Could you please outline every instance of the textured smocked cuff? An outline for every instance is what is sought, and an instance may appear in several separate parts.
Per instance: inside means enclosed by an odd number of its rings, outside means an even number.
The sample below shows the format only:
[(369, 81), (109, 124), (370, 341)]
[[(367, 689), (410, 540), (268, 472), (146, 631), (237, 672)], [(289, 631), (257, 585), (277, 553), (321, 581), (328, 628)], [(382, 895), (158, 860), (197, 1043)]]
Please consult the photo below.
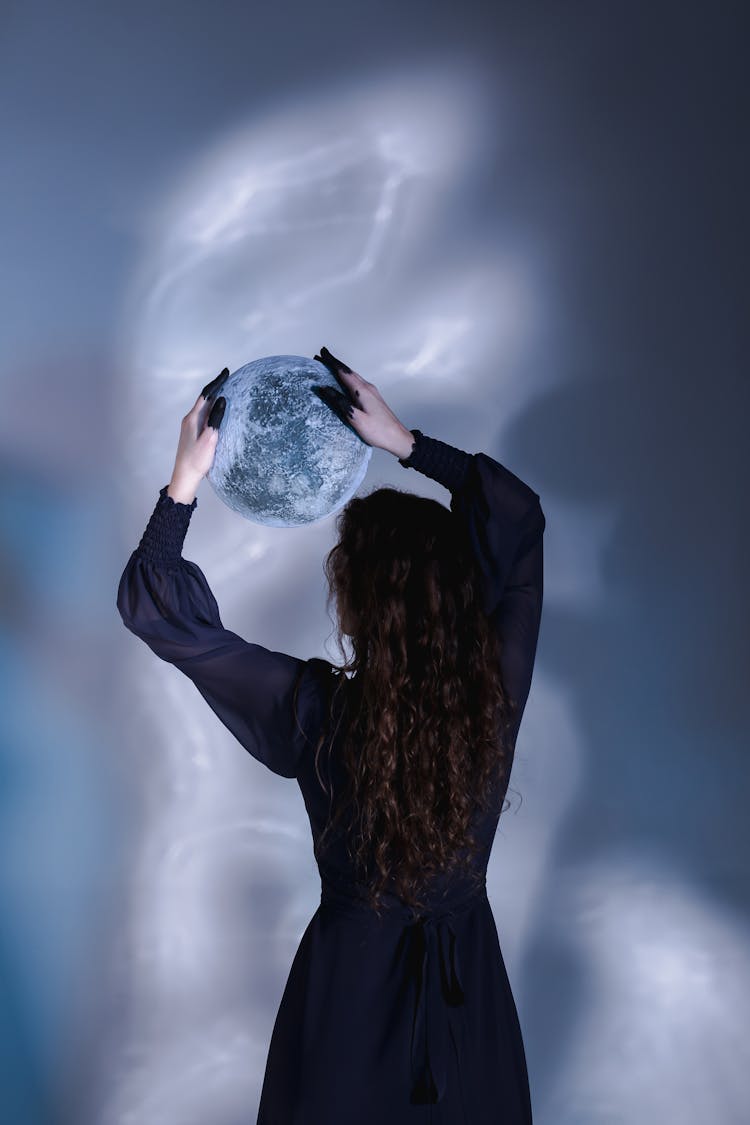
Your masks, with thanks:
[(197, 496), (190, 504), (177, 502), (167, 494), (168, 484), (160, 489), (157, 502), (137, 549), (141, 556), (155, 562), (175, 562), (180, 560), (184, 541), (192, 514), (197, 505)]
[(472, 463), (472, 455), (443, 441), (424, 435), (418, 428), (411, 431), (415, 438), (415, 444), (408, 458), (400, 458), (399, 462), (403, 467), (412, 468), (437, 481), (449, 490), (454, 491), (464, 483)]

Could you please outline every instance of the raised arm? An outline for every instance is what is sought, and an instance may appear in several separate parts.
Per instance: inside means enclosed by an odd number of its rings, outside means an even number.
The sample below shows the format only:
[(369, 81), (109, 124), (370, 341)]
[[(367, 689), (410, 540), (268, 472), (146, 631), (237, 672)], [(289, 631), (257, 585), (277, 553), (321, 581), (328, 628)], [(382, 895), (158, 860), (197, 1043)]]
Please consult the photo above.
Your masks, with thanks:
[[(218, 605), (202, 571), (196, 564), (182, 558), (183, 544), (197, 499), (188, 504), (174, 501), (164, 485), (139, 545), (132, 553), (120, 578), (116, 604), (125, 626), (148, 645), (157, 657), (175, 666), (190, 679), (223, 724), (251, 755), (281, 777), (296, 777), (305, 743), (305, 733), (310, 737), (318, 717), (320, 678), (325, 662), (315, 658), (307, 661), (251, 643), (222, 625)], [(302, 731), (295, 720), (294, 696), (298, 687), (297, 712)]]
[(501, 667), (505, 689), (517, 703), (517, 723), (521, 718), (530, 688), (541, 617), (543, 594), (543, 554), (542, 539), (546, 521), (540, 505), (540, 496), (516, 475), (483, 452), (471, 454), (405, 426), (385, 402), (378, 388), (323, 347), (318, 357), (337, 379), (343, 391), (329, 390), (322, 395), (345, 424), (349, 425), (366, 441), (396, 455), (400, 463), (440, 482), (452, 493), (451, 510), (466, 529), (482, 575), (484, 607), (501, 637), (502, 662)]
[(485, 610), (502, 637), (502, 673), (506, 689), (517, 702), (519, 723), (530, 689), (541, 618), (543, 595), (543, 534), (546, 522), (538, 494), (507, 468), (483, 452), (471, 454), (413, 429), (414, 443), (410, 454), (398, 461), (405, 467), (413, 468), (440, 483), (451, 492), (451, 509), (466, 530), (483, 577), (483, 595)]

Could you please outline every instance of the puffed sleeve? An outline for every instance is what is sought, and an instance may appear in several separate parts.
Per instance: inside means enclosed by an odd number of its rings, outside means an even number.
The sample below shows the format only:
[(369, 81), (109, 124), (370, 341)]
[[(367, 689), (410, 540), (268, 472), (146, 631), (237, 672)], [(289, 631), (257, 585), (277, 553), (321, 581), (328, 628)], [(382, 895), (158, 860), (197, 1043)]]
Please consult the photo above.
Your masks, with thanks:
[(403, 466), (413, 468), (440, 483), (451, 492), (451, 510), (467, 535), (481, 572), (484, 608), (501, 637), (502, 676), (505, 688), (518, 705), (517, 719), (519, 723), (530, 689), (540, 626), (543, 597), (543, 534), (546, 524), (538, 493), (506, 467), (483, 452), (470, 454), (414, 429), (415, 443), (409, 456), (399, 460)]
[(175, 666), (190, 679), (220, 720), (251, 755), (278, 775), (289, 778), (298, 776), (302, 755), (320, 719), (321, 672), (325, 662), (315, 658), (307, 661), (251, 643), (222, 625), (218, 605), (202, 571), (195, 563), (182, 558), (182, 546), (197, 499), (190, 504), (175, 502), (164, 485), (140, 542), (130, 557), (120, 578), (116, 604), (125, 626), (148, 645), (159, 658)]

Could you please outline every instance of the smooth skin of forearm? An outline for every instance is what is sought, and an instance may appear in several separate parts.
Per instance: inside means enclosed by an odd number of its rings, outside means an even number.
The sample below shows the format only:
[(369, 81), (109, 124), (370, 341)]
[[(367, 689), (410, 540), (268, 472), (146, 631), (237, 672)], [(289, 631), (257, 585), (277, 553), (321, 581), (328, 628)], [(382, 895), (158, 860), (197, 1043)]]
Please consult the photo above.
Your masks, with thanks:
[(406, 428), (402, 426), (402, 431), (397, 433), (394, 437), (393, 441), (388, 444), (386, 451), (390, 452), (400, 459), (406, 459), (412, 451), (415, 441), (414, 435)]
[(183, 476), (176, 476), (173, 474), (167, 489), (167, 494), (177, 503), (191, 504), (196, 497), (200, 480), (192, 480)]

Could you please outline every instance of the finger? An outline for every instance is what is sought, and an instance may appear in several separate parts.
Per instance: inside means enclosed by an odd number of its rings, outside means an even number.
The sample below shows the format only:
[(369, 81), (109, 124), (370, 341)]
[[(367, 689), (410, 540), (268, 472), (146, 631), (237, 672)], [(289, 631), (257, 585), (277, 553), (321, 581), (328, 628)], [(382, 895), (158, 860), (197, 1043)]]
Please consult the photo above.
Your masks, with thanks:
[(341, 360), (336, 357), (325, 347), (322, 347), (319, 355), (313, 357), (325, 365), (337, 378), (347, 376), (356, 380), (362, 378)]
[(353, 405), (362, 408), (357, 400), (360, 396), (358, 390), (354, 384), (360, 377), (346, 365), (335, 359), (326, 348), (321, 348), (321, 354), (313, 357), (324, 365), (336, 379), (339, 385), (344, 391), (349, 402)]
[(226, 366), (216, 378), (209, 382), (202, 390), (201, 395), (204, 399), (210, 399), (217, 394), (226, 381), (229, 375), (229, 370)]
[(336, 357), (324, 346), (321, 350), (321, 356), (325, 356), (330, 361), (334, 364), (345, 374), (353, 374), (352, 369), (342, 361)]
[(340, 420), (346, 424), (350, 424), (354, 416), (354, 407), (348, 397), (331, 387), (323, 386), (325, 387), (313, 387), (313, 392), (338, 416)]
[(328, 406), (340, 415), (345, 414), (353, 410), (353, 405), (347, 396), (341, 392), (329, 386), (323, 386), (321, 387), (312, 387), (315, 394)]
[(327, 368), (331, 374), (337, 375), (337, 368), (332, 360), (321, 355), (316, 354), (313, 358), (319, 362)]
[(217, 398), (212, 407), (207, 420), (207, 426), (212, 428), (218, 430), (225, 413), (226, 403), (226, 399), (222, 396)]

